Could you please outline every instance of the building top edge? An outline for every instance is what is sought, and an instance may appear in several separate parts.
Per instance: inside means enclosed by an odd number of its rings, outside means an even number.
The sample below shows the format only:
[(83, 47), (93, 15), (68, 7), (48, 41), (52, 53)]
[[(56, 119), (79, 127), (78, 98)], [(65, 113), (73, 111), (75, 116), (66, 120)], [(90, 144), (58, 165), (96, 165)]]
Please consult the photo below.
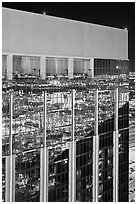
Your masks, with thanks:
[(114, 27), (105, 25), (98, 24), (92, 23), (87, 22), (83, 21), (76, 20), (65, 18), (55, 16), (47, 15), (46, 13), (46, 15), (38, 13), (37, 13), (26, 11), (15, 9), (10, 8), (2, 7), (3, 10), (9, 10), (15, 12), (26, 13), (32, 15), (37, 15), (39, 16), (48, 18), (52, 18), (56, 19), (61, 20), (72, 22), (88, 25), (96, 26), (100, 27), (104, 27), (105, 28), (118, 30), (126, 32), (128, 31), (127, 29)]

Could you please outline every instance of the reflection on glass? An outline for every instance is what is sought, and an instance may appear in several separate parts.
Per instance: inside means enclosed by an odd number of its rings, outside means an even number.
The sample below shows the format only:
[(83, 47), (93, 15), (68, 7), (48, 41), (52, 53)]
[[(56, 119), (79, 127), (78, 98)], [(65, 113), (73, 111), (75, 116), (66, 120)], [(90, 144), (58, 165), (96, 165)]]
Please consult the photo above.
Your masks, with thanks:
[(76, 200), (79, 202), (83, 202), (90, 201), (92, 202), (93, 197), (92, 193), (93, 189), (93, 169), (92, 171), (93, 165), (92, 167), (93, 161), (93, 137), (91, 136), (89, 136), (89, 138), (82, 139), (76, 142)]
[(35, 151), (27, 153), (26, 153), (22, 155), (18, 155), (16, 158), (15, 177), (15, 201), (18, 202), (22, 201), (27, 202), (39, 202), (40, 196), (40, 153), (38, 152), (33, 152)]
[(51, 202), (57, 201), (60, 202), (68, 202), (68, 198), (69, 194), (68, 190), (69, 180), (69, 146), (65, 145), (65, 146), (60, 145), (60, 148), (58, 144), (58, 147), (55, 146), (54, 148), (52, 147), (49, 151), (49, 166), (48, 191), (49, 196), (48, 197), (48, 201)]

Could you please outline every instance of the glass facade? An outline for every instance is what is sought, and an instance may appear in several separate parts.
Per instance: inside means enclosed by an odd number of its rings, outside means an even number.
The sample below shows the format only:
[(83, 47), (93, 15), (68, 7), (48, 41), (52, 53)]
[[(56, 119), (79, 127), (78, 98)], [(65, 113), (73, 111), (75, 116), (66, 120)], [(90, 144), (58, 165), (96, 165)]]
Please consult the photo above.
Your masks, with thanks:
[(94, 72), (95, 76), (98, 75), (115, 75), (124, 74), (128, 74), (129, 62), (128, 60), (123, 60), (107, 59), (99, 59), (95, 58), (94, 61)]
[[(8, 161), (7, 157), (14, 158), (12, 166), (13, 170), (12, 172), (13, 176), (12, 191), (15, 202), (38, 202), (42, 201), (42, 182), (45, 182), (45, 176), (42, 170), (45, 161), (42, 151), (46, 149), (47, 155), (46, 159), (47, 177), (47, 192), (43, 192), (47, 195), (46, 201), (51, 202), (69, 202), (72, 196), (70, 186), (75, 182), (75, 196), (72, 200), (80, 202), (92, 202), (96, 201), (102, 202), (114, 202), (114, 174), (113, 170), (114, 160), (114, 133), (116, 130), (116, 112), (118, 111), (117, 121), (119, 161), (118, 165), (119, 177), (118, 199), (125, 202), (128, 201), (128, 158), (129, 126), (129, 101), (127, 68), (129, 63), (128, 61), (105, 59), (94, 59), (94, 63), (95, 67), (94, 72), (95, 76), (92, 80), (88, 75), (86, 79), (80, 76), (88, 72), (90, 65), (90, 60), (86, 59), (74, 59), (73, 64), (74, 75), (81, 75), (72, 79), (64, 78), (59, 75), (66, 76), (68, 71), (68, 58), (61, 58), (49, 57), (45, 58), (47, 79), (43, 80), (38, 77), (33, 78), (25, 77), (19, 80), (17, 74), (39, 76), (40, 64), (40, 57), (13, 56), (13, 71), (16, 75), (13, 80), (9, 81), (3, 78), (2, 91), (2, 187), (2, 197), (3, 201), (7, 201), (8, 188), (5, 184), (12, 182), (4, 175), (8, 174)], [(97, 153), (98, 163), (95, 160), (94, 154), (96, 147), (94, 143), (95, 138), (98, 138), (99, 148)], [(98, 180), (97, 188), (98, 192), (96, 200), (94, 193), (95, 183), (94, 185), (95, 175)], [(118, 106), (116, 106), (116, 89), (119, 88), (118, 97)], [(98, 167), (98, 174), (96, 175), (94, 169), (96, 164)], [(71, 149), (76, 143), (76, 148), (71, 153)]]
[(99, 202), (112, 202), (113, 200), (113, 142), (114, 122), (114, 110), (115, 112), (114, 103), (115, 103), (114, 98), (114, 90), (103, 90), (99, 92), (98, 99), (98, 121), (99, 127), (98, 125), (99, 143), (99, 198)]

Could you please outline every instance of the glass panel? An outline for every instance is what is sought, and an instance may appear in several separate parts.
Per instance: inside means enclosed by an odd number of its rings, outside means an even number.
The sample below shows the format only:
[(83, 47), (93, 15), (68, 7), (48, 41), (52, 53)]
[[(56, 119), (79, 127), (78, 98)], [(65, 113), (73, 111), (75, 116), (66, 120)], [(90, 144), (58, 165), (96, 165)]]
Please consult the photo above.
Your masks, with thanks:
[(87, 75), (91, 68), (90, 67), (90, 60), (88, 60), (84, 59), (84, 70), (83, 71), (85, 75)]
[(35, 55), (35, 57), (23, 56), (13, 56), (13, 77), (14, 79), (23, 78), (31, 78), (40, 77), (40, 57), (36, 57)]
[(71, 138), (71, 128), (72, 120), (71, 111), (71, 107), (72, 93), (68, 91), (69, 92), (58, 92), (48, 93), (47, 98), (47, 146), (54, 145), (60, 143), (58, 142), (63, 143), (70, 140)]
[(7, 75), (7, 56), (6, 55), (2, 55), (2, 78), (6, 79)]
[(58, 58), (56, 58), (57, 62), (57, 75), (67, 76), (68, 74), (68, 59)]
[(121, 88), (120, 90), (119, 88), (119, 104), (118, 119), (119, 137), (119, 201), (127, 201), (128, 197), (126, 194), (129, 188), (128, 184), (129, 176), (129, 137), (129, 93), (127, 89), (125, 89)]
[(122, 60), (106, 59), (93, 59), (95, 60), (94, 67), (94, 74), (95, 76), (100, 75), (119, 75), (128, 74), (129, 66), (129, 62), (127, 60), (123, 60), (122, 62)]
[(75, 136), (76, 140), (80, 138), (80, 137), (84, 138), (86, 136), (91, 132), (94, 132), (95, 114), (95, 98), (94, 91), (90, 89), (86, 89), (88, 90), (78, 91), (78, 90), (76, 91), (75, 100)]
[(98, 116), (99, 124), (103, 124), (101, 123), (105, 124), (103, 125), (103, 129), (101, 130), (99, 126), (99, 134), (103, 132), (109, 132), (110, 130), (112, 131), (114, 130), (114, 126), (113, 128), (112, 126), (114, 122), (114, 118), (112, 118), (114, 115), (114, 91), (113, 89), (111, 90), (105, 90), (99, 91), (98, 100)]
[(31, 149), (43, 147), (44, 121), (44, 96), (41, 92), (37, 93), (32, 90), (31, 91), (27, 90), (19, 89), (21, 90), (16, 90), (13, 94), (13, 117), (12, 121), (13, 145), (13, 154), (20, 153), (23, 151), (31, 150)]
[(98, 128), (99, 138), (99, 198), (98, 196), (99, 202), (112, 202), (113, 200), (113, 141), (114, 121), (114, 90), (100, 90), (98, 96), (98, 120), (99, 124)]
[(76, 201), (81, 202), (85, 202), (90, 201), (92, 202), (93, 197), (92, 193), (93, 189), (93, 172), (92, 168), (93, 160), (93, 138), (94, 134), (95, 112), (94, 107), (95, 109), (95, 95), (93, 90), (89, 89), (81, 91), (77, 91), (75, 97), (75, 138), (77, 142), (76, 143)]
[(74, 59), (73, 64), (73, 72), (74, 76), (77, 75), (82, 75), (84, 71), (84, 61), (81, 59)]
[(89, 135), (88, 133), (88, 138), (82, 138), (78, 140), (77, 139), (76, 146), (76, 201), (79, 202), (87, 202), (91, 201), (92, 203), (93, 195), (92, 193), (93, 189), (93, 165), (92, 167), (93, 161), (93, 135)]
[(10, 154), (9, 149), (9, 142), (10, 126), (10, 93), (7, 88), (6, 89), (4, 82), (3, 84), (2, 100), (2, 155), (5, 156)]
[(46, 74), (49, 75), (56, 75), (57, 74), (56, 69), (56, 63), (55, 58), (49, 57), (50, 58), (46, 58)]
[(48, 189), (48, 202), (52, 202), (56, 201), (61, 202), (68, 202), (69, 190), (68, 192), (69, 182), (69, 147), (67, 143), (66, 144), (60, 145), (59, 144), (53, 147), (52, 145), (49, 149), (49, 164)]
[(15, 169), (15, 201), (18, 202), (39, 202), (40, 200), (40, 152), (38, 151), (28, 151), (28, 152), (16, 156)]
[(49, 151), (49, 165), (48, 192), (48, 201), (51, 202), (57, 201), (60, 202), (68, 202), (68, 198), (69, 194), (68, 190), (69, 182), (69, 142), (71, 139), (71, 129), (72, 117), (71, 112), (72, 106), (71, 108), (72, 93), (68, 91), (69, 92), (56, 92), (48, 93), (47, 98), (47, 144)]
[[(130, 71), (129, 78), (129, 92), (130, 90), (129, 97), (129, 124), (131, 132), (135, 130), (135, 73), (131, 72)], [(135, 140), (135, 136), (134, 139), (132, 142), (132, 145), (134, 140)]]

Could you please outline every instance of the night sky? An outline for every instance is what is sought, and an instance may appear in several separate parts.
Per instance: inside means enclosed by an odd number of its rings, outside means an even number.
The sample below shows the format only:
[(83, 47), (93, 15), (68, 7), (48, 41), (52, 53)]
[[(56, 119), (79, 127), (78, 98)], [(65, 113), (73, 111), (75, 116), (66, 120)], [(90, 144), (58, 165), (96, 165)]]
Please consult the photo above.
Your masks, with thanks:
[(26, 11), (43, 14), (44, 11), (48, 15), (65, 18), (81, 21), (92, 23), (109, 26), (125, 29), (123, 28), (127, 28), (129, 33), (129, 52), (130, 66), (130, 70), (133, 71), (135, 70), (135, 3), (133, 2), (108, 2), (110, 3), (104, 2), (103, 3), (99, 2), (48, 2), (3, 2), (2, 5), (4, 7), (16, 9)]

